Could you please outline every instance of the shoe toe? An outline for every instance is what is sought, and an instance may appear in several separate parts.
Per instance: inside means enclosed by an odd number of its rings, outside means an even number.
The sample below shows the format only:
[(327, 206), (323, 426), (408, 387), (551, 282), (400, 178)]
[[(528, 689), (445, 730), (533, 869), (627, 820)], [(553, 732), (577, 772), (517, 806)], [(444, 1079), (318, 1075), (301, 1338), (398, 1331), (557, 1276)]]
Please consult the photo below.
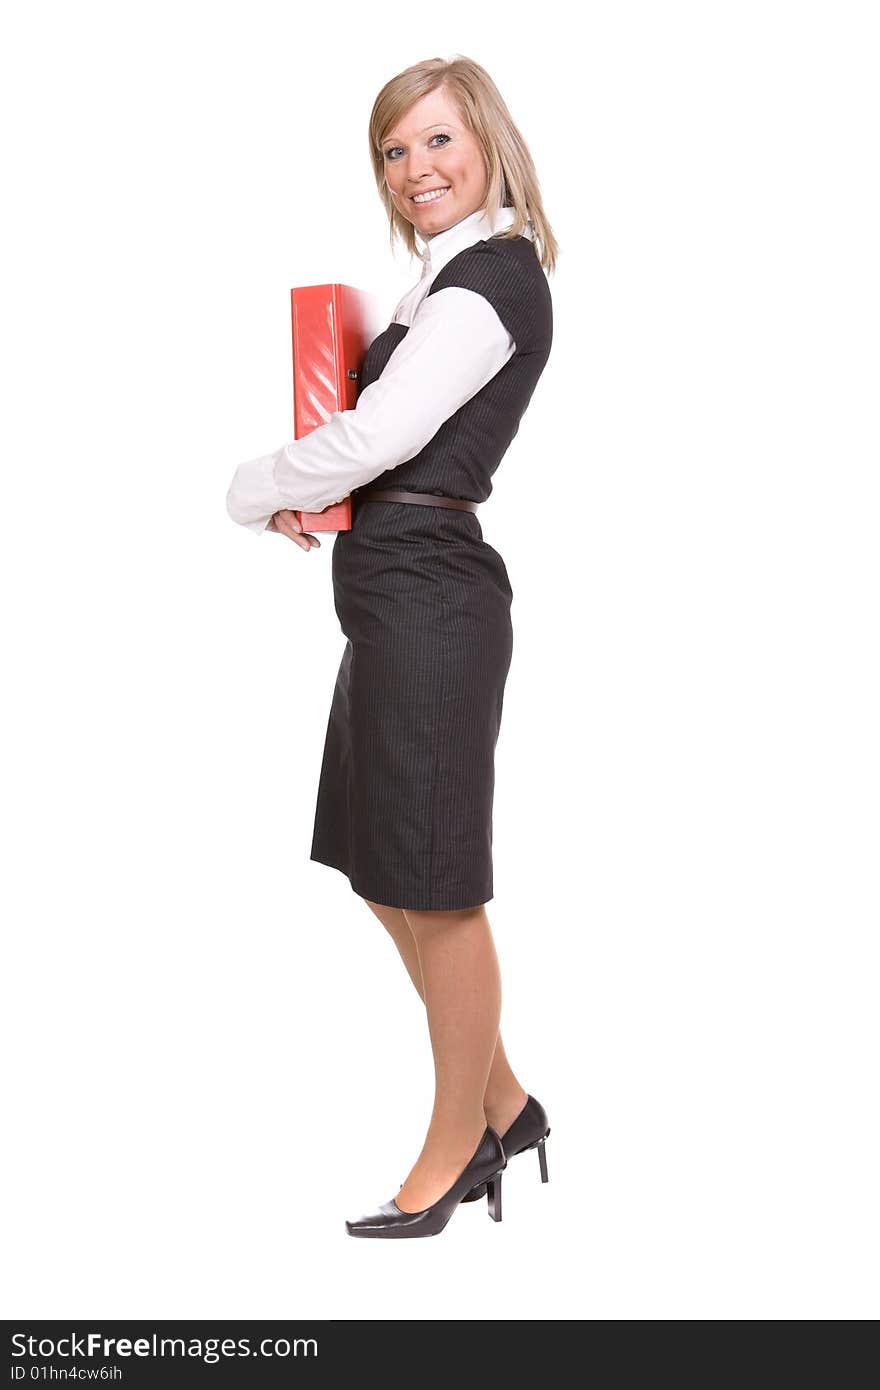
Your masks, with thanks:
[(386, 1228), (391, 1220), (400, 1220), (403, 1214), (393, 1199), (382, 1204), (377, 1211), (362, 1216), (354, 1220), (346, 1220), (345, 1224), (347, 1233), (354, 1236), (368, 1236)]

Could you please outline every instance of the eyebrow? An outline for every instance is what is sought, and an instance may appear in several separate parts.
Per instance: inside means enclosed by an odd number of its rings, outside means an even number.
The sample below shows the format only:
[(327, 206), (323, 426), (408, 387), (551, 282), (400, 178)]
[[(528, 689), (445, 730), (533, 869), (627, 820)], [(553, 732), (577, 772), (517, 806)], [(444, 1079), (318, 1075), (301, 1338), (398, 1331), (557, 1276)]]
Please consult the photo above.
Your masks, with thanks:
[[(440, 122), (427, 126), (417, 133), (421, 134), (428, 130), (436, 128), (440, 126), (448, 126), (452, 124), (451, 122)], [(383, 143), (383, 147), (388, 141), (394, 141), (395, 143), (399, 143), (399, 137), (389, 135)]]

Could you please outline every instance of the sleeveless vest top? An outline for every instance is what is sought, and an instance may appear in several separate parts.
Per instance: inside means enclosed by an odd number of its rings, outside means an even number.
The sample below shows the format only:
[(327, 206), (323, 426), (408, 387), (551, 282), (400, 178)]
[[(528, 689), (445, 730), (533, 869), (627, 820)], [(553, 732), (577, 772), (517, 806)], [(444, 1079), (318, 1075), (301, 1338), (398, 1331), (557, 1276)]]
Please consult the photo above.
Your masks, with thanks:
[[(549, 356), (552, 340), (552, 298), (546, 276), (530, 237), (504, 238), (497, 235), (470, 245), (452, 257), (436, 276), (427, 295), (455, 286), (479, 293), (489, 301), (515, 342), (515, 352), (495, 376), (476, 394), (445, 421), (424, 448), (410, 460), (380, 474), (351, 495), (370, 488), (391, 487), (442, 494), (483, 503), (492, 492), (491, 479), (519, 428), (519, 423)], [(407, 326), (393, 321), (371, 344), (362, 365), (362, 390), (379, 378), (391, 355), (409, 330)]]

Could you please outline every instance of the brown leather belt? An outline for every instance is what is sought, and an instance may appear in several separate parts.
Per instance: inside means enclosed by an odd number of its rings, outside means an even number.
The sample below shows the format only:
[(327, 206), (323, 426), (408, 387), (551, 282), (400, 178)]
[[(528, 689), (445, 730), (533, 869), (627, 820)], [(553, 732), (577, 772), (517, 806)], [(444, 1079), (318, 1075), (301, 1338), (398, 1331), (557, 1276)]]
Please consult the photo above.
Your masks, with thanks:
[(471, 500), (446, 496), (441, 493), (417, 492), (398, 489), (357, 489), (352, 495), (360, 500), (371, 501), (392, 501), (458, 509), (477, 512), (479, 504)]

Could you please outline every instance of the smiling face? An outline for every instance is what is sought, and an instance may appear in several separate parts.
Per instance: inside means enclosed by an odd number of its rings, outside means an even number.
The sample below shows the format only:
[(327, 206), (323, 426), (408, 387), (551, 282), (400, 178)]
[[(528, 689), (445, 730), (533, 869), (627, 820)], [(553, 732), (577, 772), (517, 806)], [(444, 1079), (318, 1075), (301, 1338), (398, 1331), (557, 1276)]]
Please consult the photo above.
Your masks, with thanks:
[[(426, 239), (450, 227), (482, 206), (486, 195), (487, 177), (481, 146), (464, 125), (451, 95), (443, 89), (437, 89), (414, 103), (382, 143), (386, 183), (395, 208)], [(412, 196), (437, 189), (448, 190), (419, 203)]]

